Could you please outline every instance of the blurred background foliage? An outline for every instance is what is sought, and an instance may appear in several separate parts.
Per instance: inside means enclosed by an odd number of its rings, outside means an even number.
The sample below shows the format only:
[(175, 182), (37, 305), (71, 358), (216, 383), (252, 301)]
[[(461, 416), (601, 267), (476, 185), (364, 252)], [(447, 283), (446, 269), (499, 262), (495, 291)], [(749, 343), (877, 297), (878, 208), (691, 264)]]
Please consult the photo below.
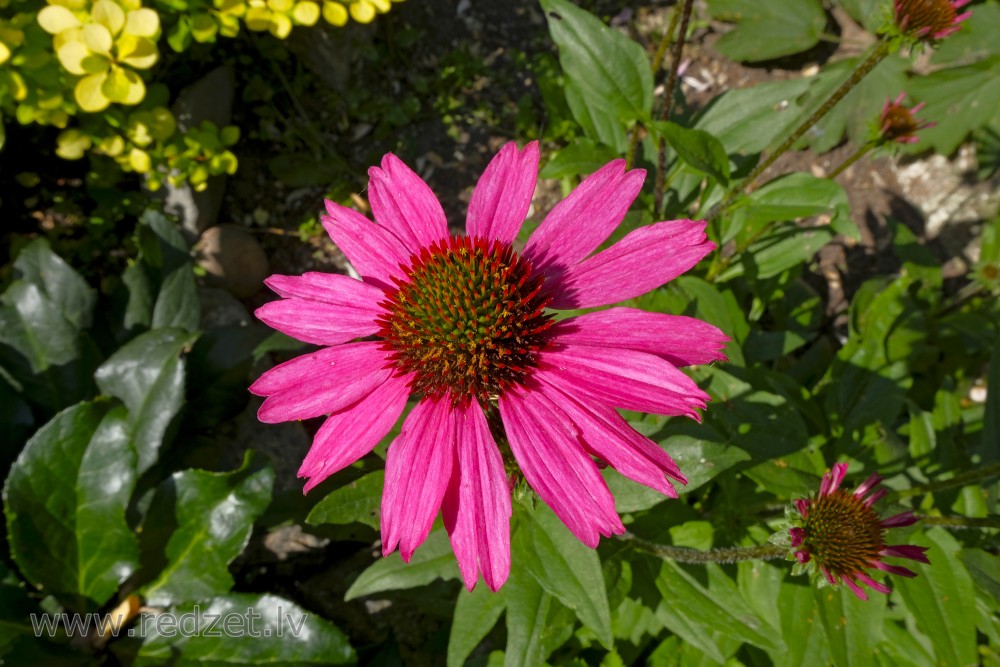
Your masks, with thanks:
[[(789, 501), (812, 493), (832, 461), (850, 461), (852, 478), (880, 470), (895, 502), (930, 518), (902, 538), (932, 549), (916, 580), (892, 579), (893, 594), (862, 603), (843, 591), (814, 590), (779, 562), (691, 567), (655, 559), (613, 539), (593, 551), (577, 543), (542, 504), (515, 504), (512, 578), (500, 593), (464, 591), (443, 529), (436, 530), (410, 563), (374, 557), (385, 446), (303, 498), (293, 475), (316, 424), (257, 425), (246, 388), (253, 376), (303, 346), (250, 320), (268, 264), (280, 271), (347, 270), (339, 253), (323, 240), (314, 216), (324, 194), (364, 210), (365, 169), (389, 149), (401, 153), (442, 195), (453, 226), (460, 227), (469, 189), (501, 140), (543, 141), (543, 176), (525, 235), (558, 198), (605, 161), (627, 155), (651, 177), (614, 239), (653, 220), (707, 216), (725, 193), (846, 77), (892, 12), (888, 2), (711, 0), (697, 3), (671, 120), (660, 121), (666, 68), (649, 66), (675, 4), (545, 0), (539, 5), (368, 0), (311, 2), (4, 0), (0, 9), (0, 208), (5, 224), (0, 261), (0, 415), (6, 527), (0, 571), (0, 659), (8, 664), (233, 665), (373, 664), (528, 665), (1000, 664), (997, 495), (1000, 458), (1000, 243), (996, 173), (1000, 167), (999, 2), (979, 0), (962, 30), (931, 50), (890, 55), (736, 206), (713, 218), (709, 233), (722, 249), (696, 270), (629, 305), (704, 318), (731, 335), (727, 363), (694, 371), (713, 401), (702, 424), (630, 413), (627, 418), (675, 457), (690, 481), (675, 502), (604, 470), (629, 530), (649, 541), (700, 549), (766, 543)], [(33, 636), (31, 612), (136, 613), (136, 606), (179, 613), (254, 609), (273, 625), (276, 613), (307, 614), (306, 629), (293, 638), (105, 637)], [(876, 131), (881, 106), (903, 90), (936, 126), (830, 180), (828, 173)], [(916, 205), (913, 183), (900, 175), (950, 164), (973, 214), (934, 189)], [(667, 145), (664, 205), (654, 210), (653, 184), (660, 139)]]

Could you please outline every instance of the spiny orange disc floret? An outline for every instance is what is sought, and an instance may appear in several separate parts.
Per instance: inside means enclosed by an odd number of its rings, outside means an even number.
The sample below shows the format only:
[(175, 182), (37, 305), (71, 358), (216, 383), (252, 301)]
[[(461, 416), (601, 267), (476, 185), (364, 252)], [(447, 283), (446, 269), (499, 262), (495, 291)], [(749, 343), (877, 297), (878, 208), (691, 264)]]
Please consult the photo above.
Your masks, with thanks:
[(882, 136), (888, 140), (897, 140), (912, 137), (920, 129), (920, 125), (911, 110), (899, 104), (888, 104), (882, 116)]
[(896, 7), (897, 20), (903, 23), (903, 29), (921, 35), (942, 36), (947, 33), (955, 26), (959, 19), (956, 7), (951, 0), (896, 0)]
[(804, 537), (802, 547), (816, 563), (835, 575), (854, 577), (880, 558), (880, 554), (885, 547), (884, 537), (885, 529), (876, 513), (859, 497), (846, 491), (838, 489), (826, 495), (822, 495), (810, 502), (808, 513), (803, 525)]
[(533, 272), (531, 263), (519, 257), (509, 244), (477, 238), (455, 236), (434, 243), (412, 257), (405, 278), (395, 280), (395, 288), (387, 291), (388, 299), (381, 304), (388, 313), (379, 319), (381, 337), (393, 363), (400, 372), (413, 373), (412, 392), (427, 395), (449, 394), (455, 403), (474, 396), (482, 403), (500, 395), (510, 386), (520, 384), (535, 365), (537, 353), (546, 345), (542, 334), (553, 322), (543, 310), (552, 298), (543, 291), (544, 276)]

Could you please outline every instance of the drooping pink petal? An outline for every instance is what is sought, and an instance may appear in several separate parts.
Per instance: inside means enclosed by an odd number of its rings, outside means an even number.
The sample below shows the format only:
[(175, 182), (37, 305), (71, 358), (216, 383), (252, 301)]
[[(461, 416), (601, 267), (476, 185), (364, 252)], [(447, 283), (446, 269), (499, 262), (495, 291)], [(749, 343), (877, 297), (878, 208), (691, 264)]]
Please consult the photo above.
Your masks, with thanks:
[(389, 231), (369, 220), (358, 212), (326, 199), (327, 215), (321, 216), (321, 221), (330, 237), (364, 279), (381, 287), (392, 286), (392, 277), (403, 277), (403, 267), (408, 266), (411, 254), (401, 241)]
[(267, 325), (292, 337), (305, 342), (322, 345), (336, 345), (357, 338), (374, 334), (380, 329), (372, 316), (370, 307), (357, 308), (352, 305), (337, 305), (299, 298), (289, 298), (267, 303), (255, 311), (255, 316)]
[(804, 542), (805, 538), (805, 531), (800, 527), (794, 527), (789, 530), (791, 540), (791, 547), (796, 548)]
[(346, 305), (369, 312), (373, 319), (385, 311), (377, 304), (383, 300), (385, 295), (383, 290), (377, 287), (343, 274), (316, 272), (307, 272), (299, 276), (275, 274), (264, 280), (266, 286), (283, 298), (299, 298), (337, 305)]
[(387, 452), (385, 482), (381, 505), (382, 555), (387, 555), (399, 547), (403, 560), (409, 562), (415, 550), (427, 537), (440, 508), (451, 477), (455, 458), (455, 420), (448, 397), (436, 398), (425, 397), (411, 412), (404, 422), (401, 434), (391, 443)]
[(537, 180), (539, 157), (538, 141), (528, 143), (519, 153), (515, 142), (508, 142), (491, 161), (477, 183), (469, 205), (467, 219), (467, 232), (469, 236), (510, 243), (515, 239), (528, 213)]
[(915, 524), (918, 520), (912, 511), (907, 511), (882, 520), (881, 524), (883, 528), (902, 527)]
[(694, 381), (667, 361), (648, 353), (619, 349), (608, 350), (583, 346), (545, 349), (538, 354), (538, 374), (545, 373), (545, 381), (558, 387), (571, 395), (590, 395), (614, 407), (666, 415), (685, 415), (701, 420), (697, 409), (704, 409), (710, 398)]
[(587, 546), (596, 547), (600, 537), (625, 532), (615, 509), (614, 500), (596, 465), (577, 440), (578, 434), (560, 409), (536, 391), (512, 389), (500, 396), (499, 409), (512, 451), (527, 482), (577, 538)]
[(727, 359), (722, 351), (730, 339), (717, 328), (703, 321), (689, 317), (642, 311), (634, 308), (618, 307), (565, 319), (554, 324), (546, 334), (551, 342), (566, 345), (581, 345), (602, 348), (623, 348), (657, 355), (676, 366), (704, 364)]
[(323, 349), (316, 352), (300, 356), (267, 371), (249, 388), (252, 394), (268, 397), (258, 410), (258, 417), (264, 424), (312, 418), (340, 410), (359, 400), (385, 381), (393, 371), (385, 368), (387, 354), (378, 342), (356, 342)]
[(864, 500), (864, 504), (869, 507), (873, 506), (877, 502), (890, 492), (885, 487), (880, 487), (874, 491)]
[(912, 578), (917, 576), (917, 574), (908, 568), (888, 564), (881, 561), (875, 561), (869, 564), (876, 568), (894, 575)]
[(393, 427), (405, 407), (409, 392), (409, 376), (392, 376), (360, 400), (334, 413), (328, 417), (316, 434), (313, 443), (298, 472), (298, 477), (308, 479), (303, 492), (309, 491), (330, 476), (369, 453)]
[(625, 160), (614, 160), (584, 179), (572, 193), (553, 208), (527, 242), (524, 253), (536, 269), (555, 275), (580, 262), (607, 240), (620, 223), (641, 189), (646, 171), (638, 169), (625, 173)]
[(551, 402), (559, 406), (572, 422), (580, 434), (581, 443), (588, 452), (605, 461), (621, 474), (639, 483), (654, 489), (670, 497), (677, 497), (677, 493), (666, 475), (686, 484), (686, 479), (672, 458), (654, 442), (636, 432), (614, 409), (596, 403), (586, 404), (556, 387), (545, 382), (546, 374), (540, 372), (536, 377), (543, 393)]
[(882, 593), (887, 594), (891, 591), (886, 585), (872, 579), (863, 573), (860, 572), (855, 575), (857, 579), (871, 588)]
[(881, 555), (894, 557), (905, 558), (924, 563), (930, 562), (925, 553), (929, 548), (912, 545), (897, 545), (895, 546), (887, 546), (882, 550)]
[(794, 503), (800, 514), (803, 518), (808, 518), (809, 508), (809, 499), (795, 499)]
[(868, 599), (867, 595), (863, 589), (851, 578), (847, 576), (843, 576), (843, 581), (854, 594), (858, 598), (863, 601), (867, 601)]
[(614, 303), (638, 296), (663, 285), (690, 269), (717, 246), (706, 237), (704, 221), (678, 220), (657, 223), (635, 230), (611, 247), (565, 270), (554, 288), (554, 297), (550, 306), (557, 309), (590, 308)]
[(862, 484), (857, 487), (853, 493), (854, 496), (861, 497), (865, 495), (868, 491), (881, 482), (883, 478), (878, 473), (872, 473)]
[(822, 479), (819, 495), (824, 496), (832, 493), (838, 489), (846, 474), (848, 466), (846, 463), (837, 463), (832, 466), (830, 470)]
[(507, 579), (510, 569), (510, 520), (512, 512), (511, 498), (502, 457), (490, 432), (484, 413), (476, 400), (468, 404), (461, 404), (457, 407), (456, 426), (457, 465), (452, 474), (452, 481), (442, 503), (443, 518), (467, 589), (472, 590), (476, 584), (481, 569), (487, 585), (492, 591), (497, 591)]
[(439, 201), (427, 184), (403, 162), (392, 153), (387, 153), (381, 163), (381, 168), (372, 166), (369, 170), (369, 201), (376, 221), (394, 234), (406, 247), (410, 254), (415, 254), (425, 247), (448, 237), (447, 221)]

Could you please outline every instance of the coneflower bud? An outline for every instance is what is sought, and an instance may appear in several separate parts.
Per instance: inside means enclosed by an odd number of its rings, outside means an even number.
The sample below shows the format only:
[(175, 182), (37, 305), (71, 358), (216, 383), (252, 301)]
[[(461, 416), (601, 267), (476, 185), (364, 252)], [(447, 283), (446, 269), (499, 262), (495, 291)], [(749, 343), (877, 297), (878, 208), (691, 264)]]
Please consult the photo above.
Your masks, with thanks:
[(895, 21), (901, 32), (926, 40), (940, 40), (959, 30), (960, 23), (971, 16), (971, 11), (960, 14), (956, 11), (972, 0), (895, 0)]

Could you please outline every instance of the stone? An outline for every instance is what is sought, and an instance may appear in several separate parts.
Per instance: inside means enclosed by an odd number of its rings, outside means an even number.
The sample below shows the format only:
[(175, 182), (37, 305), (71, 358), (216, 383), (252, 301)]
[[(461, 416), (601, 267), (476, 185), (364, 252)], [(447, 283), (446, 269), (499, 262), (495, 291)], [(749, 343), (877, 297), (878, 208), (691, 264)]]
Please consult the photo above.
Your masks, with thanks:
[(225, 225), (207, 229), (194, 247), (196, 262), (205, 272), (205, 284), (210, 287), (221, 287), (240, 300), (255, 295), (263, 286), (263, 281), (270, 273), (269, 264), (266, 254), (256, 239), (249, 233), (235, 226)]

